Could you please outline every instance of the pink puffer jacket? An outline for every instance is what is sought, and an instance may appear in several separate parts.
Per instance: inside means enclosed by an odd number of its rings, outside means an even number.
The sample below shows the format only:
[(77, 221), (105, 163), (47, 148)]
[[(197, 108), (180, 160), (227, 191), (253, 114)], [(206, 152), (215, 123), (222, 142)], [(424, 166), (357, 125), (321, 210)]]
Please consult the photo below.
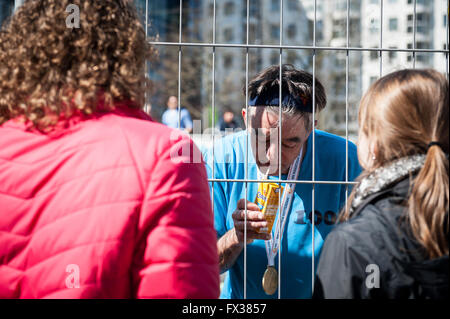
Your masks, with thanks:
[[(0, 298), (217, 298), (219, 294), (219, 269), (213, 218), (205, 168), (195, 155), (198, 151), (189, 138), (160, 124), (137, 118), (125, 109), (122, 111), (72, 123), (69, 127), (49, 135), (27, 130), (24, 124), (11, 120), (0, 126)], [(172, 159), (181, 149), (194, 151), (186, 156)], [(193, 158), (198, 163), (187, 163)]]

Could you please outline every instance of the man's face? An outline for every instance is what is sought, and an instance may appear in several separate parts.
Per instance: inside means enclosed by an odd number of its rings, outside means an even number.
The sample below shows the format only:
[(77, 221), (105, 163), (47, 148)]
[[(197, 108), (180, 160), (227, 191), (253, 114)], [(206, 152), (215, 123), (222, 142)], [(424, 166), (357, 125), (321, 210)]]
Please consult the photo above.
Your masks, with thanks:
[(225, 112), (223, 116), (224, 120), (226, 123), (230, 123), (233, 119), (234, 118), (234, 114), (232, 112), (226, 111), (228, 112)]
[[(278, 175), (279, 163), (279, 136), (279, 114), (261, 107), (255, 107), (254, 110), (249, 111), (249, 118), (248, 122), (251, 139), (252, 150), (257, 164), (263, 174), (272, 175)], [(303, 117), (296, 115), (291, 116), (287, 115), (282, 115), (281, 140), (281, 174), (287, 174), (291, 165), (299, 154), (301, 147), (305, 145), (311, 131), (306, 131)], [(246, 116), (244, 108), (243, 110), (244, 122)]]
[(178, 101), (177, 97), (171, 96), (168, 100), (167, 105), (169, 109), (176, 109), (178, 106)]

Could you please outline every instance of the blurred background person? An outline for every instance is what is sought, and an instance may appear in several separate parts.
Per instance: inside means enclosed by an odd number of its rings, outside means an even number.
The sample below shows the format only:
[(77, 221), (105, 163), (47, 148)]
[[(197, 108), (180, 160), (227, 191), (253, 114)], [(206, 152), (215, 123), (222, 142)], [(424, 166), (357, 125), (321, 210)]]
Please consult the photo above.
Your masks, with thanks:
[(178, 109), (178, 98), (174, 96), (170, 96), (167, 102), (167, 110), (163, 113), (162, 118), (162, 123), (172, 128), (178, 128), (183, 130), (188, 133), (192, 133), (193, 127), (193, 123), (190, 115), (188, 110), (184, 108), (180, 108), (180, 115)]
[(349, 199), (349, 206), (341, 214), (339, 219), (341, 223), (327, 236), (319, 263), (314, 293), (315, 297), (324, 298), (448, 298), (449, 252), (448, 244), (449, 226), (448, 222), (449, 204), (449, 91), (448, 80), (435, 70), (402, 70), (387, 75), (375, 82), (361, 100), (359, 114), (358, 158), (364, 170)]
[(222, 117), (219, 121), (219, 130), (226, 133), (228, 132), (233, 134), (235, 129), (240, 128), (240, 126), (235, 118), (235, 116), (232, 110), (230, 109), (225, 109), (225, 110)]
[[(163, 125), (153, 122), (143, 111), (146, 84), (144, 66), (152, 51), (145, 38), (145, 31), (130, 0), (27, 0), (0, 32), (0, 173), (0, 298), (217, 298), (219, 293), (219, 278), (216, 240), (205, 168), (202, 163), (192, 163), (190, 158), (176, 159), (171, 153), (186, 146), (196, 148), (190, 139)], [(68, 28), (65, 22), (69, 4), (80, 7), (80, 28)]]

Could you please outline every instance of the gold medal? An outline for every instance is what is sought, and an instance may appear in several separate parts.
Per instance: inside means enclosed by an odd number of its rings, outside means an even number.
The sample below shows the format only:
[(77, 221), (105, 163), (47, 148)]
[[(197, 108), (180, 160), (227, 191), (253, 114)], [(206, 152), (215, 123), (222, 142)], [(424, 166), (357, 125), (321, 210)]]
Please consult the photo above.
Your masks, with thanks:
[(277, 270), (272, 266), (268, 266), (263, 276), (262, 283), (263, 288), (266, 294), (268, 295), (272, 295), (276, 292), (278, 285), (278, 277)]

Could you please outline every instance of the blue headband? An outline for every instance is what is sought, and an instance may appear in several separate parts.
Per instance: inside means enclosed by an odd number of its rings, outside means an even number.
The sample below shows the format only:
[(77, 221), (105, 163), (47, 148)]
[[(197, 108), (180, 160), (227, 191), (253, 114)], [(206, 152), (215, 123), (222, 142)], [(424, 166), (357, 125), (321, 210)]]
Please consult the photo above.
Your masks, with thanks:
[[(290, 94), (287, 90), (283, 90), (282, 95), (282, 107), (294, 107), (300, 111), (305, 112), (312, 113), (312, 106), (311, 99), (307, 98), (303, 96), (294, 96)], [(255, 97), (249, 101), (249, 106), (280, 106), (279, 97), (279, 90), (276, 86), (275, 89), (265, 91)]]

